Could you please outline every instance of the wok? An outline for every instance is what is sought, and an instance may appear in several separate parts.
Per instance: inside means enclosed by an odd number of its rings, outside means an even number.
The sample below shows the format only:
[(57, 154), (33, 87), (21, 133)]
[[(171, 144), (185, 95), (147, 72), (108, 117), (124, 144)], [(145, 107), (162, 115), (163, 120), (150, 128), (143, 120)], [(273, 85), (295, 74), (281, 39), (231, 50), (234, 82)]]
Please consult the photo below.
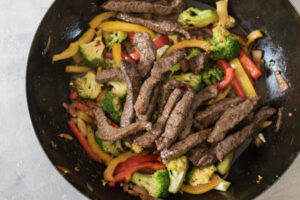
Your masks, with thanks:
[[(252, 199), (271, 186), (290, 165), (298, 154), (300, 143), (300, 116), (298, 111), (300, 107), (299, 102), (300, 87), (299, 80), (300, 70), (299, 66), (300, 44), (300, 18), (287, 0), (230, 0), (230, 13), (236, 18), (243, 29), (248, 32), (255, 29), (260, 29), (265, 33), (266, 37), (258, 42), (257, 47), (265, 50), (266, 70), (265, 77), (261, 78), (256, 87), (257, 91), (261, 95), (266, 103), (276, 107), (283, 107), (283, 125), (279, 133), (274, 133), (274, 127), (269, 128), (265, 133), (267, 143), (259, 148), (251, 145), (234, 164), (228, 178), (233, 183), (227, 194), (214, 191), (198, 196), (186, 195), (170, 195), (168, 199), (202, 200), (227, 199)], [(78, 140), (66, 141), (56, 136), (60, 133), (71, 133), (66, 124), (68, 117), (62, 106), (62, 102), (68, 102), (70, 76), (64, 72), (64, 67), (69, 61), (63, 61), (52, 64), (51, 59), (52, 55), (65, 49), (70, 42), (78, 38), (81, 33), (87, 29), (87, 24), (94, 16), (100, 12), (99, 5), (104, 1), (90, 0), (56, 0), (45, 16), (34, 38), (28, 61), (27, 76), (27, 99), (32, 122), (38, 138), (46, 154), (55, 166), (62, 166), (71, 172), (64, 175), (67, 180), (81, 192), (89, 198), (107, 200), (113, 199), (120, 200), (127, 200), (135, 198), (122, 192), (120, 188), (102, 187), (101, 180), (104, 167), (92, 161), (81, 147)], [(290, 86), (289, 90), (282, 94), (278, 91), (273, 71), (279, 69), (288, 81)], [(44, 56), (41, 54), (50, 35), (51, 37), (51, 45), (48, 53)], [(213, 6), (216, 2), (212, 0), (197, 1)], [(260, 184), (255, 183), (259, 174), (263, 179)], [(87, 184), (91, 186), (93, 190), (88, 189)], [(288, 117), (288, 113), (292, 113), (292, 117)], [(74, 171), (76, 166), (80, 171)]]

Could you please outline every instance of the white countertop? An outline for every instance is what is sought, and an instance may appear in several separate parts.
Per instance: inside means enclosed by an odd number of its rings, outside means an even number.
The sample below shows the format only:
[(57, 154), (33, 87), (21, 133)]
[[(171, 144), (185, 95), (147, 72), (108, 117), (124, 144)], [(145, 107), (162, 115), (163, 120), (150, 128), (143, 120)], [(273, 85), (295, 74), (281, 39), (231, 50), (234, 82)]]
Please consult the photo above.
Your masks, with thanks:
[[(0, 58), (1, 62), (0, 69), (0, 172), (0, 200), (20, 200), (24, 199), (33, 200), (52, 200), (65, 199), (69, 200), (82, 199), (87, 199), (70, 185), (56, 170), (45, 155), (35, 135), (30, 119), (27, 107), (25, 89), (25, 78), (27, 58), (32, 40), (35, 32), (43, 16), (54, 0), (0, 0)], [(274, 200), (291, 199), (289, 200), (299, 199), (300, 193), (299, 189), (300, 181), (300, 158), (299, 156), (287, 172), (279, 179), (279, 181), (257, 199), (262, 200), (270, 199)], [(300, 12), (300, 0), (291, 0), (298, 9)]]

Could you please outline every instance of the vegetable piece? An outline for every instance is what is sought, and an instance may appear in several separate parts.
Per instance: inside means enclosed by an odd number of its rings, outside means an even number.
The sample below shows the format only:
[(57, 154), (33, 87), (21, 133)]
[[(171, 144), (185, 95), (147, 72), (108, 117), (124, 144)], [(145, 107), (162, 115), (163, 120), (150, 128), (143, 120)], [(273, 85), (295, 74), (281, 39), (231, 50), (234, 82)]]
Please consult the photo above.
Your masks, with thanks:
[(204, 40), (185, 40), (180, 42), (179, 42), (175, 44), (168, 49), (165, 54), (167, 55), (168, 54), (175, 50), (184, 48), (193, 47), (197, 47), (202, 49), (206, 51), (208, 51), (210, 50), (210, 46), (209, 42), (208, 42)]
[(95, 73), (91, 72), (89, 72), (84, 75), (84, 76), (76, 78), (74, 82), (75, 84), (75, 86), (79, 96), (83, 98), (94, 99), (96, 99), (99, 95), (102, 89), (101, 89), (103, 85), (96, 82), (96, 78)]
[(240, 48), (238, 40), (230, 36), (230, 33), (224, 28), (220, 26), (218, 26), (213, 29), (213, 37), (211, 41), (210, 39), (211, 46), (211, 50), (213, 54), (212, 57), (215, 60), (224, 59), (229, 61), (239, 56), (240, 52)]
[(120, 43), (115, 43), (112, 48), (113, 59), (115, 64), (119, 69), (120, 67), (120, 62), (122, 59), (122, 55), (121, 57), (122, 52), (121, 45)]
[(186, 177), (186, 181), (188, 185), (195, 186), (203, 184), (206, 184), (210, 182), (210, 180), (214, 174), (215, 170), (216, 172), (216, 167), (212, 165), (213, 166), (205, 167), (201, 167), (201, 168), (193, 166), (188, 172)]
[(180, 69), (180, 64), (178, 63), (174, 65), (170, 68), (171, 74), (171, 76), (176, 72), (180, 70), (181, 68)]
[(220, 181), (220, 183), (213, 189), (220, 191), (226, 192), (230, 186), (231, 184), (231, 183), (223, 179), (218, 176), (218, 177)]
[(127, 83), (125, 82), (111, 81), (107, 83), (113, 87), (112, 90), (113, 95), (122, 99), (126, 96), (127, 92)]
[(278, 70), (276, 70), (274, 74), (275, 74), (275, 77), (277, 82), (278, 88), (281, 93), (285, 92), (289, 87), (288, 84), (284, 78)]
[(205, 70), (202, 74), (202, 79), (203, 81), (207, 86), (212, 84), (216, 84), (222, 80), (223, 73), (222, 72), (219, 68), (209, 68)]
[(188, 159), (186, 156), (182, 156), (180, 157), (175, 159), (168, 162), (167, 167), (169, 174), (170, 180), (170, 184), (168, 190), (170, 193), (174, 193), (174, 194), (178, 192), (185, 178), (186, 173), (188, 169), (189, 163)]
[(231, 68), (226, 68), (225, 71), (225, 76), (224, 80), (217, 85), (218, 90), (223, 90), (225, 88), (233, 81), (234, 77), (235, 70)]
[(89, 22), (89, 26), (94, 29), (98, 27), (102, 22), (110, 18), (115, 16), (117, 14), (114, 12), (104, 12), (100, 14), (95, 17)]
[(123, 141), (124, 146), (130, 149), (134, 152), (136, 153), (140, 153), (144, 150), (143, 147), (140, 146), (134, 143), (130, 144), (129, 142), (125, 141)]
[(128, 36), (130, 43), (133, 43), (134, 40), (134, 36), (135, 32), (128, 32)]
[(263, 37), (264, 36), (262, 32), (259, 30), (255, 30), (248, 34), (247, 39), (248, 39), (247, 46), (247, 47), (256, 40)]
[(72, 58), (76, 64), (78, 64), (82, 62), (83, 61), (83, 57), (82, 56), (78, 51)]
[(74, 101), (73, 103), (74, 107), (78, 109), (79, 110), (83, 111), (84, 112), (91, 117), (94, 117), (94, 112), (93, 114), (92, 108), (91, 108), (84, 104), (79, 101)]
[(138, 173), (134, 173), (132, 177), (132, 182), (139, 186), (144, 187), (148, 192), (151, 196), (158, 198), (162, 198), (167, 196), (168, 194), (168, 189), (170, 182), (169, 176), (168, 174), (168, 170), (167, 171), (166, 169), (157, 171), (152, 175), (147, 175)]
[(226, 28), (233, 28), (235, 26), (236, 22), (234, 18), (228, 15), (228, 0), (223, 0), (216, 2), (217, 12), (217, 14), (219, 18), (219, 25), (220, 25)]
[(110, 141), (105, 141), (99, 138), (97, 134), (97, 132), (96, 131), (94, 136), (95, 140), (104, 152), (110, 154), (114, 156), (119, 156), (124, 150), (123, 148), (120, 140), (112, 142)]
[(103, 109), (109, 116), (112, 120), (119, 123), (122, 113), (121, 106), (121, 102), (119, 97), (114, 96), (112, 92), (109, 92), (104, 98), (101, 102), (102, 107)]
[(115, 43), (120, 43), (126, 39), (127, 37), (127, 33), (123, 31), (116, 31), (112, 32), (104, 32), (103, 34), (105, 43), (107, 47), (112, 48)]
[(217, 167), (217, 171), (222, 175), (224, 175), (228, 173), (231, 166), (232, 161), (234, 153), (235, 152), (232, 152), (230, 153), (225, 157), (223, 161), (219, 163)]
[(202, 28), (207, 26), (217, 21), (218, 19), (218, 17), (215, 11), (209, 10), (201, 10), (197, 8), (190, 7), (182, 12), (180, 14), (177, 21), (181, 25), (185, 28), (187, 29)]
[(165, 53), (169, 48), (171, 46), (167, 45), (165, 45), (163, 46), (158, 49), (157, 48), (156, 55), (156, 60), (159, 60)]
[(235, 76), (238, 81), (240, 84), (243, 90), (246, 95), (247, 98), (251, 98), (257, 96), (257, 94), (247, 74), (244, 70), (241, 64), (238, 59), (235, 59), (231, 61), (230, 64), (235, 70)]
[(72, 43), (70, 43), (69, 47), (59, 54), (53, 55), (52, 62), (54, 62), (70, 58), (77, 54), (77, 53), (79, 49), (79, 45), (84, 44), (90, 42), (93, 38), (95, 34), (95, 30), (90, 28), (76, 41)]
[(77, 113), (77, 117), (88, 123), (92, 123), (93, 121), (93, 119), (88, 115), (84, 112), (80, 110), (78, 110)]
[(110, 32), (116, 31), (133, 32), (146, 32), (150, 34), (150, 35), (152, 39), (155, 35), (155, 33), (151, 30), (143, 26), (135, 24), (119, 21), (109, 21), (101, 24), (101, 28), (103, 31)]
[(83, 135), (78, 129), (75, 124), (74, 121), (70, 120), (69, 119), (68, 124), (69, 126), (72, 131), (76, 137), (87, 153), (94, 161), (101, 163), (101, 161), (98, 157), (92, 150), (88, 144), (88, 142)]
[(254, 79), (257, 80), (262, 74), (262, 72), (260, 70), (248, 56), (242, 51), (240, 53), (239, 60), (243, 67), (247, 73), (248, 74)]
[(157, 49), (158, 49), (163, 46), (166, 45), (168, 45), (169, 42), (168, 37), (167, 35), (162, 35), (164, 36), (161, 36), (154, 40), (154, 43)]
[(169, 41), (170, 41), (174, 44), (178, 43), (179, 41), (179, 35), (177, 34), (173, 34), (175, 35), (168, 35), (168, 37)]
[(85, 123), (82, 119), (78, 118), (77, 119), (77, 126), (79, 130), (83, 135), (85, 138), (87, 135), (87, 128)]
[(91, 71), (92, 71), (94, 70), (89, 67), (85, 66), (79, 66), (73, 65), (75, 66), (68, 65), (70, 66), (66, 66), (65, 71), (67, 73), (85, 73)]
[(88, 143), (94, 153), (107, 165), (108, 165), (113, 158), (113, 157), (106, 153), (101, 150), (101, 149), (97, 143), (95, 139), (94, 132), (94, 131), (89, 124), (87, 127), (87, 133)]
[(93, 41), (87, 44), (83, 44), (79, 45), (79, 51), (89, 66), (96, 69), (99, 66), (103, 63), (103, 52), (105, 48), (105, 46), (102, 41), (102, 37), (101, 35), (97, 37), (93, 40)]
[(70, 95), (70, 99), (73, 100), (79, 99), (78, 98), (78, 93), (74, 90), (73, 90)]
[(200, 54), (201, 54), (201, 50), (198, 48), (191, 48), (190, 50), (189, 48), (188, 55), (186, 57), (187, 60), (189, 60), (195, 57)]
[(138, 62), (140, 58), (140, 53), (137, 51), (132, 52), (129, 56), (132, 58), (130, 59), (132, 59), (136, 62)]
[(261, 50), (252, 50), (251, 52), (253, 60), (253, 61), (257, 67), (261, 70), (262, 70), (264, 60), (263, 62), (263, 53), (265, 53)]
[(199, 91), (200, 89), (201, 84), (202, 80), (201, 75), (196, 75), (192, 73), (181, 73), (183, 74), (176, 75), (173, 77), (177, 80), (184, 83), (189, 84), (194, 91)]
[(223, 91), (219, 92), (218, 96), (216, 98), (209, 101), (208, 102), (207, 104), (210, 105), (212, 105), (226, 98), (230, 91), (231, 91), (232, 87), (232, 85), (228, 85)]
[(210, 182), (206, 184), (201, 184), (196, 186), (186, 185), (182, 185), (181, 190), (184, 192), (191, 194), (196, 194), (194, 195), (201, 194), (205, 193), (217, 187), (220, 182), (220, 179), (216, 176), (218, 175), (213, 175)]

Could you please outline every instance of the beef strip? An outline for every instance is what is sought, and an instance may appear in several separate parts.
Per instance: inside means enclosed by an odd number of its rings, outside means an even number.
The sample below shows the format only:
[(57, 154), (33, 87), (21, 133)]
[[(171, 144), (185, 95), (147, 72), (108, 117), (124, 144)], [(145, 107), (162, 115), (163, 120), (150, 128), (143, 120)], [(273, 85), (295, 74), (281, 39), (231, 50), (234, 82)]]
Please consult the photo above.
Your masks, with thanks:
[(139, 121), (131, 124), (126, 127), (120, 128), (115, 128), (111, 126), (108, 122), (104, 112), (103, 109), (97, 106), (94, 106), (93, 111), (94, 112), (97, 123), (98, 133), (98, 137), (101, 139), (109, 141), (115, 141), (126, 137), (130, 135), (135, 134), (141, 131), (146, 130), (148, 131), (152, 129), (152, 124), (149, 122), (143, 121)]
[(125, 102), (122, 114), (120, 123), (121, 127), (125, 127), (132, 123), (135, 118), (134, 104), (135, 104), (140, 88), (142, 84), (142, 79), (139, 73), (136, 68), (136, 63), (132, 60), (122, 60), (120, 63), (120, 67), (122, 71), (125, 76), (127, 85), (127, 91), (126, 102)]
[(210, 58), (211, 54), (211, 52), (207, 52), (200, 54), (196, 56), (189, 60), (189, 66), (193, 73), (195, 74), (199, 74), (201, 70), (202, 70), (206, 67), (205, 66), (208, 62)]
[(156, 122), (153, 126), (153, 129), (151, 130), (139, 137), (134, 140), (135, 143), (145, 148), (149, 148), (153, 146), (155, 141), (161, 134), (164, 131), (165, 125), (173, 109), (178, 101), (179, 101), (183, 94), (183, 91), (180, 89), (176, 88), (171, 94), (167, 102), (164, 107), (162, 114), (160, 115), (159, 116)]
[(280, 129), (282, 125), (282, 116), (283, 118), (282, 113), (282, 109), (280, 108), (279, 107), (278, 111), (276, 124), (275, 128), (276, 126), (275, 131), (276, 133), (279, 132)]
[(145, 77), (151, 69), (152, 65), (156, 58), (156, 48), (149, 34), (149, 33), (144, 32), (146, 33), (135, 33), (134, 35), (134, 39), (133, 43), (136, 47), (140, 54), (140, 60), (137, 67), (139, 72), (142, 77)]
[(169, 98), (169, 97), (174, 90), (174, 89), (179, 88), (181, 88), (185, 86), (185, 84), (181, 82), (174, 79), (171, 80), (166, 82), (162, 87), (160, 94), (159, 102), (158, 107), (158, 114), (160, 115), (162, 113), (165, 106)]
[(204, 102), (211, 99), (216, 97), (218, 95), (218, 91), (216, 87), (217, 86), (212, 85), (210, 86), (209, 86), (197, 93), (195, 97), (190, 111), (186, 119), (184, 127), (185, 127), (181, 134), (180, 133), (179, 138), (180, 140), (185, 138), (190, 134), (193, 122), (193, 117), (200, 105)]
[(160, 20), (146, 19), (138, 17), (136, 17), (132, 15), (123, 13), (120, 13), (115, 17), (122, 20), (128, 22), (136, 24), (142, 25), (156, 32), (164, 34), (174, 34), (179, 33), (185, 36), (186, 39), (190, 39), (191, 38), (189, 32), (188, 32), (182, 27), (178, 24), (178, 23), (167, 20)]
[(103, 3), (101, 7), (106, 10), (127, 13), (143, 13), (152, 14), (160, 16), (164, 16), (172, 14), (181, 12), (185, 7), (185, 3), (184, 0), (173, 0), (167, 4), (159, 2), (159, 1), (154, 2), (144, 1), (139, 1), (133, 0), (129, 1), (115, 0), (111, 0), (104, 3)]
[(161, 153), (161, 157), (166, 161), (171, 160), (180, 156), (186, 153), (191, 149), (195, 147), (205, 141), (210, 133), (211, 133), (212, 129), (205, 129), (207, 130), (203, 130), (190, 135), (184, 139), (178, 142), (173, 145), (168, 149), (164, 149)]
[(188, 72), (190, 70), (190, 66), (188, 65), (190, 65), (188, 60), (184, 58), (185, 59), (183, 59), (179, 62), (181, 71), (184, 72)]
[(260, 105), (261, 101), (261, 97), (257, 96), (246, 100), (236, 106), (228, 108), (216, 123), (212, 132), (207, 141), (211, 143), (215, 143), (220, 141), (226, 136), (227, 132), (233, 128), (252, 112), (255, 109)]
[(238, 131), (235, 133), (226, 137), (224, 140), (219, 143), (218, 144), (216, 148), (216, 155), (219, 161), (222, 161), (226, 155), (227, 155), (232, 151), (239, 146), (249, 137), (256, 132), (260, 130), (259, 125), (266, 120), (276, 113), (276, 109), (267, 106), (263, 106), (258, 112), (255, 116), (253, 122), (249, 125), (245, 126), (242, 130)]
[(213, 147), (209, 149), (206, 147), (197, 147), (193, 149), (188, 153), (189, 160), (194, 164), (192, 165), (194, 165), (198, 167), (206, 167), (211, 165), (215, 163), (217, 160), (215, 153), (215, 148)]
[(243, 99), (239, 97), (234, 97), (236, 98), (227, 98), (211, 106), (210, 106), (203, 111), (197, 112), (195, 115), (194, 126), (198, 128), (199, 129), (203, 129), (208, 127), (217, 121), (225, 111), (227, 109), (230, 107), (236, 106), (237, 105), (243, 101)]
[(157, 103), (159, 92), (159, 84), (154, 90), (149, 103), (148, 109), (145, 114), (139, 115), (137, 115), (137, 118), (140, 120), (145, 121), (149, 121), (152, 115), (154, 110), (155, 110)]
[(178, 136), (182, 130), (184, 126), (185, 120), (187, 115), (190, 110), (191, 105), (195, 95), (193, 91), (190, 89), (188, 89), (183, 96), (181, 100), (177, 103), (168, 120), (166, 126), (165, 130), (161, 137), (157, 140), (156, 141), (157, 150), (161, 151), (162, 150), (169, 147), (173, 142), (175, 142)]
[(125, 75), (123, 73), (120, 69), (114, 68), (112, 69), (104, 70), (96, 76), (96, 81), (100, 83), (106, 83), (110, 81), (119, 81), (121, 82), (126, 81)]

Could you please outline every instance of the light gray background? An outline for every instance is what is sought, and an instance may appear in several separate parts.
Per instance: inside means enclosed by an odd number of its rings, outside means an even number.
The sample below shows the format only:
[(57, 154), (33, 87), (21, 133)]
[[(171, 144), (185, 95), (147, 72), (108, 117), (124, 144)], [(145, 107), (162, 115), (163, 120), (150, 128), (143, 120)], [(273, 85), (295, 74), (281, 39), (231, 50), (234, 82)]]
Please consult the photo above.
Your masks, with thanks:
[[(71, 186), (55, 169), (45, 155), (38, 142), (31, 124), (26, 103), (25, 86), (25, 77), (27, 57), (34, 34), (43, 16), (54, 0), (0, 0), (0, 103), (0, 200), (18, 200), (22, 199), (35, 200), (54, 200), (63, 199), (72, 200), (87, 199)], [(270, 199), (274, 200), (291, 199), (289, 200), (300, 199), (300, 192), (299, 188), (300, 182), (300, 157), (294, 163), (278, 182), (257, 199), (262, 200)], [(300, 12), (300, 0), (291, 0), (298, 9)]]

